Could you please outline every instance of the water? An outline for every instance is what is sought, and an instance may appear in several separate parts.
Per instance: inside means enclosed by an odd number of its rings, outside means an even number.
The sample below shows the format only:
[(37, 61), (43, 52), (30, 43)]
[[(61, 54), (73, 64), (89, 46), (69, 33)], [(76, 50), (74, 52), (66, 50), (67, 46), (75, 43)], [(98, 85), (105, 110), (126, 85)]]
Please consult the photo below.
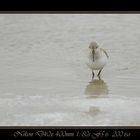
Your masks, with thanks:
[[(105, 126), (112, 125), (124, 126), (131, 125), (140, 125), (140, 88), (139, 84), (140, 78), (140, 61), (139, 63), (140, 55), (140, 14), (134, 14), (82, 14), (81, 15), (75, 14), (52, 14), (32, 15), (28, 14), (3, 15), (1, 13), (0, 18), (0, 125), (7, 126), (12, 125), (58, 125), (101, 125)], [(101, 47), (105, 48), (109, 55), (109, 61), (107, 66), (103, 69), (101, 79), (100, 81), (96, 76), (94, 81), (91, 81), (91, 72), (85, 64), (87, 58), (88, 46), (91, 41), (96, 41)]]

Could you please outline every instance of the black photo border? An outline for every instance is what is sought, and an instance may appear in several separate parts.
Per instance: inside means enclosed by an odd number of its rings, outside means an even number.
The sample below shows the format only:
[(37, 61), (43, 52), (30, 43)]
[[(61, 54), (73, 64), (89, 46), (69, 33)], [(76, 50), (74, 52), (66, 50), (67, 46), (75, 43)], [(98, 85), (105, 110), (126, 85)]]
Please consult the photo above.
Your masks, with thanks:
[[(0, 126), (0, 138), (9, 139), (18, 139), (16, 138), (25, 139), (41, 138), (46, 139), (74, 139), (72, 138), (79, 139), (129, 139), (135, 139), (139, 138), (140, 132), (140, 126)], [(81, 10), (77, 11), (73, 8), (74, 10), (67, 8), (71, 10), (68, 10), (64, 9), (60, 10), (61, 8), (55, 11), (53, 9), (47, 10), (44, 9), (40, 10), (40, 8), (33, 8), (23, 7), (20, 9), (15, 7), (11, 8), (7, 7), (10, 9), (3, 9), (6, 7), (1, 8), (0, 14), (140, 14), (140, 12), (137, 6), (135, 7), (134, 7), (129, 8), (128, 6), (124, 12), (122, 8), (115, 9), (117, 8), (110, 8), (109, 10), (105, 9), (96, 8), (93, 10), (90, 8), (86, 11)]]

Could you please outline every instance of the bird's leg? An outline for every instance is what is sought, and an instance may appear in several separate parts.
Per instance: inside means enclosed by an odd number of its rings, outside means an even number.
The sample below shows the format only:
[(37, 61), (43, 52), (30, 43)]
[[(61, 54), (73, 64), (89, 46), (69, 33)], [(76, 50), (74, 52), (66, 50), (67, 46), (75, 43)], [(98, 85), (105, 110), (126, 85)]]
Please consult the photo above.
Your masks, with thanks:
[(94, 78), (94, 71), (92, 71), (92, 81)]
[(99, 80), (101, 80), (100, 74), (98, 77)]
[(98, 72), (97, 76), (100, 77), (101, 72), (103, 68)]

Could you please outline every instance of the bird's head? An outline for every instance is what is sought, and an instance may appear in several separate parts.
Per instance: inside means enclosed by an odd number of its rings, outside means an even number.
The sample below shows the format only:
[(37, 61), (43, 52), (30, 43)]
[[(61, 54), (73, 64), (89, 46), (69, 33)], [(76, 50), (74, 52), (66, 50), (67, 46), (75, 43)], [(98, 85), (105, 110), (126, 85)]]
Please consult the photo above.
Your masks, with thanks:
[(95, 42), (91, 42), (89, 46), (90, 49), (94, 50), (98, 48), (99, 47), (97, 43)]

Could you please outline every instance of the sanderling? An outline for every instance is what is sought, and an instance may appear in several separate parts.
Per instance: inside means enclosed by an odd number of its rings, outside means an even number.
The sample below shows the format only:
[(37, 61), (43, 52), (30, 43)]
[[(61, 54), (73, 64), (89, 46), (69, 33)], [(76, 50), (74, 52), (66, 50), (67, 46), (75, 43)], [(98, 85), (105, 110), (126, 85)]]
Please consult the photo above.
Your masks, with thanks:
[(107, 53), (104, 49), (100, 48), (99, 47), (97, 43), (95, 42), (91, 42), (89, 46), (90, 50), (88, 64), (87, 64), (92, 71), (92, 80), (94, 77), (94, 70), (99, 70), (98, 74), (97, 75), (100, 80), (100, 75), (102, 70), (107, 63), (107, 61), (109, 57)]

